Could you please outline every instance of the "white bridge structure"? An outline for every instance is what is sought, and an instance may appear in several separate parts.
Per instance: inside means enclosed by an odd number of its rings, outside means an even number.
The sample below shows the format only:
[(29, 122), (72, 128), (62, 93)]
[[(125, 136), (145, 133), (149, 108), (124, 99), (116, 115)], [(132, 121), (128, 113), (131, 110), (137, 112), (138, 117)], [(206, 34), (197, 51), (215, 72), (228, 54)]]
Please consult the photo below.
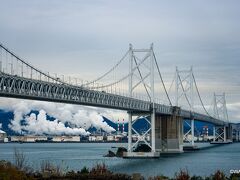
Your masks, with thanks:
[[(0, 43), (0, 96), (5, 97), (35, 100), (74, 104), (122, 110), (127, 111), (128, 115), (128, 150), (123, 156), (127, 158), (136, 157), (159, 157), (161, 153), (178, 153), (183, 152), (183, 140), (189, 141), (191, 146), (194, 146), (194, 120), (202, 121), (211, 123), (215, 125), (214, 131), (215, 135), (214, 142), (221, 143), (226, 143), (232, 140), (232, 126), (228, 119), (226, 104), (225, 95), (214, 95), (214, 101), (213, 106), (209, 107), (205, 106), (201, 97), (193, 71), (193, 69), (183, 71), (176, 68), (175, 76), (168, 90), (166, 87), (153, 49), (153, 44), (147, 49), (136, 49), (130, 44), (129, 49), (121, 59), (108, 71), (99, 77), (91, 81), (86, 81), (76, 78), (61, 76), (56, 74), (52, 75), (35, 67), (21, 58)], [(144, 132), (139, 132), (134, 129), (134, 123), (141, 118), (144, 118), (149, 124), (149, 128)], [(184, 136), (183, 129), (183, 124), (185, 119), (191, 120), (190, 129)], [(146, 152), (136, 152), (135, 149), (142, 144), (148, 146), (150, 150)], [(132, 135), (137, 135), (138, 139), (136, 142), (132, 142)], [(171, 97), (171, 91), (173, 91), (173, 97)], [(192, 138), (188, 139), (190, 133)], [(174, 99), (175, 103), (170, 99)]]

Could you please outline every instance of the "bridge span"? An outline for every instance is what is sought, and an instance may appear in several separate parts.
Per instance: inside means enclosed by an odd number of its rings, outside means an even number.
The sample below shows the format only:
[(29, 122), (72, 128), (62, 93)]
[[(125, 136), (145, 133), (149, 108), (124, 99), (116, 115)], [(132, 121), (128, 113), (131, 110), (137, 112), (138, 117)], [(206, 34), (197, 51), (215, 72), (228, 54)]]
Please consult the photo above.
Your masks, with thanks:
[[(184, 71), (188, 75), (183, 78), (181, 77), (182, 71), (176, 70), (175, 95), (176, 104), (173, 106), (165, 87), (153, 49), (153, 45), (148, 49), (133, 49), (131, 44), (125, 56), (112, 69), (96, 80), (80, 85), (65, 81), (57, 77), (51, 76), (27, 63), (4, 46), (0, 44), (0, 96), (4, 97), (25, 99), (64, 103), (90, 106), (122, 110), (127, 111), (129, 124), (128, 133), (128, 151), (124, 157), (159, 157), (160, 153), (178, 153), (183, 152), (183, 138), (187, 138), (183, 133), (183, 127), (184, 119), (191, 119), (191, 130), (188, 132), (194, 137), (194, 120), (212, 123), (217, 127), (214, 132), (215, 136), (214, 141), (226, 142), (232, 139), (231, 133), (232, 129), (228, 120), (225, 97), (222, 97), (224, 101), (217, 101), (216, 96), (214, 96), (215, 101), (214, 106), (214, 114), (212, 115), (207, 111), (202, 101), (192, 69), (189, 71)], [(129, 65), (129, 72), (126, 76), (115, 82), (106, 85), (94, 86), (97, 81), (110, 74), (128, 56)], [(168, 105), (156, 102), (155, 85), (156, 72), (159, 76), (167, 97), (169, 101)], [(103, 91), (104, 87), (113, 86), (126, 79), (128, 80), (128, 95), (116, 94), (118, 93)], [(140, 118), (144, 118), (150, 124), (150, 128), (143, 133), (137, 132), (132, 125)], [(202, 107), (206, 113), (199, 113), (194, 109), (193, 98), (193, 90), (195, 86)], [(133, 92), (140, 84), (149, 98), (141, 99), (133, 96)], [(148, 152), (135, 152), (134, 149), (143, 144), (148, 145), (151, 150)], [(185, 98), (190, 109), (184, 109), (179, 107), (180, 98)], [(133, 145), (132, 140), (133, 133), (138, 136), (138, 140)], [(138, 52), (147, 53), (141, 58), (136, 58)], [(145, 66), (145, 76), (141, 71), (141, 66)], [(188, 141), (194, 146), (194, 138)], [(146, 137), (150, 135), (150, 142)], [(136, 76), (137, 81), (133, 81)], [(221, 102), (220, 107), (217, 103)]]

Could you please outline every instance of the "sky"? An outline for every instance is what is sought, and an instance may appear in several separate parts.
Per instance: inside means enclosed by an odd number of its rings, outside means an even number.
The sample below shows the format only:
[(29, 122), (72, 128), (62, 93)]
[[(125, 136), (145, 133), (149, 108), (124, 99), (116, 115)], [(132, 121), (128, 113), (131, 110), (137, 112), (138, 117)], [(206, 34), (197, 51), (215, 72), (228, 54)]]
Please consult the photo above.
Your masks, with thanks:
[(170, 1), (154, 0), (123, 0), (119, 1), (101, 0), (84, 1), (80, 0), (40, 0), (10, 0), (6, 1), (2, 0), (0, 8), (0, 41), (18, 55), (40, 69), (59, 74), (77, 76), (89, 80), (94, 79), (108, 70), (121, 58), (128, 49), (131, 42), (135, 48), (149, 48), (150, 44), (154, 42), (154, 49), (165, 83), (169, 85), (174, 74), (176, 65), (181, 69), (188, 69), (193, 66), (195, 76), (204, 101), (209, 106), (214, 92), (218, 94), (225, 92), (230, 119), (236, 122), (240, 120), (240, 74), (239, 70), (240, 60), (240, 25), (239, 21), (240, 13), (240, 1), (236, 0), (227, 1), (223, 0), (203, 0), (199, 1), (189, 0), (182, 1), (174, 0)]

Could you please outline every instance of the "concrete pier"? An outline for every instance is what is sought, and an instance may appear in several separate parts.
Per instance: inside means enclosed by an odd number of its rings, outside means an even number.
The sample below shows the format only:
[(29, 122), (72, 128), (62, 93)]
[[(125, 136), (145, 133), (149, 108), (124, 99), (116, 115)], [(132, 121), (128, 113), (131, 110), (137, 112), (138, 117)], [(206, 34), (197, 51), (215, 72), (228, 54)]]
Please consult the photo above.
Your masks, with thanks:
[[(151, 138), (149, 143), (147, 142), (144, 135), (142, 135), (138, 134), (139, 138), (139, 139), (136, 144), (141, 142), (142, 143), (147, 145), (151, 148), (151, 152), (134, 152), (133, 148), (128, 148), (128, 152), (124, 153), (124, 158), (146, 158), (144, 157), (151, 158), (149, 157), (155, 158), (160, 156), (160, 154), (165, 153), (182, 153), (183, 151), (183, 119), (180, 115), (180, 108), (174, 107), (173, 108), (173, 114), (171, 115), (155, 114), (151, 114), (151, 118), (147, 119), (151, 119), (151, 132), (149, 133)], [(128, 147), (132, 147), (132, 143), (131, 138), (128, 143)], [(133, 134), (129, 133), (131, 137), (131, 135)]]
[(228, 144), (234, 142), (232, 141), (233, 139), (233, 128), (231, 124), (227, 124), (229, 125), (217, 126), (215, 126), (214, 129), (214, 140), (210, 143), (213, 144)]
[(160, 152), (161, 153), (182, 153), (183, 151), (183, 128), (182, 117), (178, 116), (178, 112), (176, 111), (179, 109), (174, 108), (175, 111), (173, 115), (156, 115), (155, 124), (156, 151)]

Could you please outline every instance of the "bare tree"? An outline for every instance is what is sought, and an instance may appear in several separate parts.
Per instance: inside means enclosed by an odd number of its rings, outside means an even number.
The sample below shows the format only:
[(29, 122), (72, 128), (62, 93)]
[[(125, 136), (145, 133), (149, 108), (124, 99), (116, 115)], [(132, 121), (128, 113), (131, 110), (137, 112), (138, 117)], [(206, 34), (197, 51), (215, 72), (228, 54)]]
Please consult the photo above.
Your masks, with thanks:
[(14, 156), (15, 166), (20, 170), (26, 170), (27, 166), (26, 163), (27, 165), (26, 157), (24, 153), (16, 148), (14, 148)]

